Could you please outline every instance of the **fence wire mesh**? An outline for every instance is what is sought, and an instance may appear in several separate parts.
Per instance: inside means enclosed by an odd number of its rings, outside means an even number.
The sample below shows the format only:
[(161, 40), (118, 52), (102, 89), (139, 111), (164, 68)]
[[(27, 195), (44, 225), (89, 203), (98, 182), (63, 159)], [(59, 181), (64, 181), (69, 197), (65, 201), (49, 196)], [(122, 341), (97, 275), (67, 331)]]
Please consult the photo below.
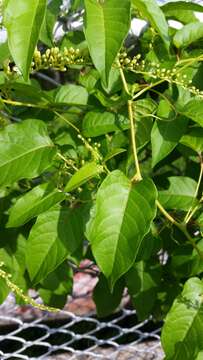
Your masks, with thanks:
[[(119, 309), (112, 315), (103, 319), (98, 319), (96, 315), (95, 305), (92, 299), (92, 291), (97, 281), (97, 271), (87, 261), (75, 274), (74, 279), (73, 294), (68, 300), (64, 310), (59, 313), (48, 313), (32, 307), (28, 305), (24, 306), (16, 305), (14, 296), (10, 294), (6, 301), (0, 307), (0, 360), (9, 359), (43, 359), (52, 360), (79, 359), (83, 360), (98, 359), (116, 359), (120, 360), (133, 359), (159, 360), (163, 358), (163, 353), (160, 344), (160, 332), (161, 324), (155, 324), (152, 319), (141, 322), (138, 321), (135, 310), (131, 307), (128, 294), (124, 294), (122, 302)], [(33, 297), (38, 296), (34, 292), (30, 292)]]

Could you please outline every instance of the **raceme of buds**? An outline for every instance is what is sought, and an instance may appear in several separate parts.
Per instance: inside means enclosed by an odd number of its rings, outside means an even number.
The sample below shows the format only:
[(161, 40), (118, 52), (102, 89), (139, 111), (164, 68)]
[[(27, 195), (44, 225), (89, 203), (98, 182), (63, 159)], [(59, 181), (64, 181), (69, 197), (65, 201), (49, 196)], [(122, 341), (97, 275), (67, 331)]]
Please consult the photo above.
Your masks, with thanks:
[(181, 68), (175, 65), (174, 65), (173, 69), (167, 69), (161, 66), (161, 64), (154, 62), (146, 62), (145, 60), (141, 60), (141, 56), (142, 55), (138, 54), (132, 58), (129, 58), (125, 50), (119, 54), (119, 62), (122, 67), (127, 70), (137, 73), (145, 75), (157, 80), (164, 80), (170, 83), (175, 83), (173, 84), (179, 85), (185, 89), (189, 90), (193, 94), (197, 96), (203, 97), (203, 91), (201, 91), (197, 88), (195, 86), (191, 86), (192, 81), (187, 79), (187, 75), (181, 73)]
[(52, 47), (54, 48), (47, 49), (45, 53), (43, 54), (38, 50), (36, 49), (34, 53), (32, 65), (32, 71), (36, 71), (44, 69), (52, 68), (56, 70), (62, 71), (66, 71), (68, 66), (73, 65), (83, 65), (84, 61), (84, 59), (81, 54), (79, 49), (69, 48), (64, 47), (64, 49), (60, 51), (58, 47)]

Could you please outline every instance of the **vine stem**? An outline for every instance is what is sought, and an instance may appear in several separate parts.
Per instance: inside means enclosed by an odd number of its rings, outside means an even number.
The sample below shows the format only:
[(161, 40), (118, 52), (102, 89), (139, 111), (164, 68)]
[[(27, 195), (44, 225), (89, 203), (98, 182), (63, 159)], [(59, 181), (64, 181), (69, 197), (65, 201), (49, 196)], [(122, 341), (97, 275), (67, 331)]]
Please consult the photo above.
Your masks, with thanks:
[(65, 117), (56, 111), (54, 111), (55, 116), (56, 115), (63, 120), (76, 131), (77, 131), (78, 134), (80, 134), (80, 132), (79, 128), (78, 128), (71, 122)]
[[(141, 181), (142, 179), (138, 157), (137, 153), (136, 136), (136, 130), (134, 122), (133, 109), (133, 96), (132, 99), (128, 100), (127, 105), (128, 103), (128, 113), (130, 122), (130, 126), (131, 138), (132, 148), (135, 166), (136, 170), (136, 174), (133, 176), (132, 181)], [(119, 67), (121, 77), (123, 84), (123, 86), (126, 92), (130, 97), (131, 95), (125, 77), (124, 73), (119, 61), (117, 62)]]
[(180, 223), (173, 218), (163, 207), (158, 200), (156, 200), (156, 204), (159, 209), (164, 216), (174, 225), (185, 235), (187, 239), (191, 244), (198, 254), (201, 260), (203, 260), (203, 254), (193, 239), (190, 235), (187, 230), (187, 226), (185, 223)]

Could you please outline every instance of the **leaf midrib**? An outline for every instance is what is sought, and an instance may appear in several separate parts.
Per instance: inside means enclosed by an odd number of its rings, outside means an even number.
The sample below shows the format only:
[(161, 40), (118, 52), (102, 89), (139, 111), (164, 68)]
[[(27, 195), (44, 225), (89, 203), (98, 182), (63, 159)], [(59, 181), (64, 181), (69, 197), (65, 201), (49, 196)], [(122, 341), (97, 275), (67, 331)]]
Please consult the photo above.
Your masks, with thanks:
[(49, 147), (54, 149), (54, 145), (49, 144), (49, 146), (47, 143), (45, 147), (45, 145), (30, 149), (31, 150), (27, 151), (19, 156), (14, 157), (8, 161), (4, 163), (0, 163), (0, 171), (1, 169), (1, 168), (8, 165), (17, 160), (19, 160), (25, 156), (31, 153), (39, 150), (45, 148), (49, 148)]

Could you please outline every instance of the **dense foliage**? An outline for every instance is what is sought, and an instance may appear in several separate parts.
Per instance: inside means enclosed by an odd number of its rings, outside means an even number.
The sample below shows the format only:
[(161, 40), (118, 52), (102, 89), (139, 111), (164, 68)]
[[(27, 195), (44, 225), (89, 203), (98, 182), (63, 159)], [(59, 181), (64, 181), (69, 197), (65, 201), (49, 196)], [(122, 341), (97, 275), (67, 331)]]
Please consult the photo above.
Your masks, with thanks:
[[(166, 318), (162, 334), (162, 342), (167, 359), (203, 359), (203, 217), (202, 213), (203, 137), (203, 53), (203, 25), (195, 16), (194, 11), (203, 12), (202, 6), (182, 1), (170, 2), (160, 8), (154, 0), (74, 0), (67, 14), (60, 11), (61, 0), (53, 0), (47, 5), (47, 0), (5, 0), (0, 7), (4, 18), (2, 24), (7, 30), (8, 40), (0, 45), (0, 217), (1, 221), (0, 242), (0, 299), (2, 303), (12, 288), (18, 301), (31, 301), (26, 294), (31, 287), (36, 289), (47, 306), (63, 307), (71, 291), (73, 268), (79, 265), (82, 259), (89, 259), (96, 263), (101, 273), (94, 295), (98, 315), (103, 317), (115, 310), (121, 301), (123, 291), (126, 286), (140, 319), (145, 319), (151, 314), (158, 320)], [(77, 11), (84, 16), (84, 30), (68, 31), (58, 41), (53, 35), (56, 22), (64, 25)], [(148, 25), (138, 38), (129, 33), (131, 21), (135, 17), (148, 20)], [(182, 27), (178, 30), (169, 26), (168, 19), (180, 20)]]

